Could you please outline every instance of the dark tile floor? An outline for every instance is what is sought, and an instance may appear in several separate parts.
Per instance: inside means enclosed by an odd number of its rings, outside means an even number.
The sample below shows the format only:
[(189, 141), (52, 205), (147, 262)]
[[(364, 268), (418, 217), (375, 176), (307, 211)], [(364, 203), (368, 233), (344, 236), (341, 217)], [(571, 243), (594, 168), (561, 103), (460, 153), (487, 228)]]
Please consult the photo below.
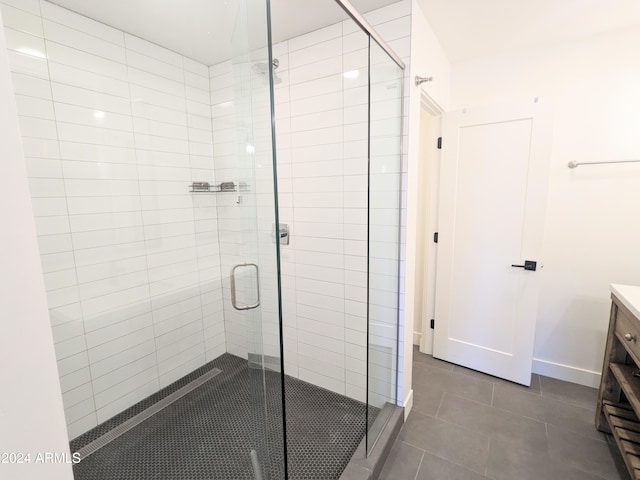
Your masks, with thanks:
[[(257, 450), (265, 478), (284, 478), (281, 374), (248, 367), (247, 361), (229, 354), (224, 354), (203, 367), (73, 441), (70, 449), (76, 451), (211, 368), (219, 368), (221, 373), (84, 459), (73, 467), (75, 480), (255, 480), (250, 451)], [(339, 478), (365, 434), (367, 405), (285, 375), (285, 397), (286, 401), (288, 478), (295, 480), (329, 480)], [(380, 410), (369, 407), (372, 420)]]
[(380, 476), (380, 480), (478, 480), (482, 479), (505, 480), (629, 480), (624, 464), (611, 438), (597, 431), (594, 426), (597, 390), (533, 374), (531, 387), (525, 387), (444, 362), (420, 353), (415, 349), (413, 367), (414, 406), (399, 435)]

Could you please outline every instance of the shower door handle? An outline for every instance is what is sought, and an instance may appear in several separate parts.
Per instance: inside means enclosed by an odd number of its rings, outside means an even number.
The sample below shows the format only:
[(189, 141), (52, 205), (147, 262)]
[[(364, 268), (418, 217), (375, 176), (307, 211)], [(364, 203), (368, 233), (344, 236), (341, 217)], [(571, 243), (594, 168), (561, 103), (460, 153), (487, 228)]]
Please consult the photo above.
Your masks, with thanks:
[[(259, 270), (258, 265), (253, 263), (246, 263), (244, 264), (239, 264), (234, 266), (231, 271), (230, 281), (231, 283), (231, 302), (234, 309), (239, 310), (248, 310), (257, 308), (260, 304)], [(251, 267), (255, 268), (256, 272), (256, 285), (257, 299), (255, 303), (251, 304), (239, 305), (237, 304), (236, 289), (235, 273), (237, 269), (244, 267)]]

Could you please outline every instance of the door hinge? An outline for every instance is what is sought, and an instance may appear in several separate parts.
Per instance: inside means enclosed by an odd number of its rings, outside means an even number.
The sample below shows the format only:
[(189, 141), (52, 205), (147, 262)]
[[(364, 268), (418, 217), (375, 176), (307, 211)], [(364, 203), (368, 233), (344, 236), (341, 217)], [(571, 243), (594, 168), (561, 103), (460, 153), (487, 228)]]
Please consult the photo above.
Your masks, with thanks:
[(432, 319), (430, 321), (430, 328), (433, 329), (434, 329), (435, 321), (436, 320)]
[(433, 241), (434, 243), (438, 243), (438, 232), (435, 232), (433, 236)]
[(437, 142), (437, 147), (438, 149), (442, 149), (442, 137), (438, 137)]

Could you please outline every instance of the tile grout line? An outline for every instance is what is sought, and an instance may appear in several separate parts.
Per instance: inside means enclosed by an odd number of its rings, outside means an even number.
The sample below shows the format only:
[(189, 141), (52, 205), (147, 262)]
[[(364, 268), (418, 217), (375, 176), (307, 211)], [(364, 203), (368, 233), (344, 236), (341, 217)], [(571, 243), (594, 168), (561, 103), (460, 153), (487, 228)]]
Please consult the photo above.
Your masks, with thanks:
[(434, 418), (438, 418), (438, 415), (440, 411), (442, 404), (443, 403), (446, 392), (443, 391), (438, 408), (435, 415), (434, 414)]
[[(545, 438), (547, 442), (546, 448), (548, 453), (550, 447), (548, 442), (549, 438), (549, 425), (555, 425), (549, 423), (544, 419), (531, 418), (531, 417), (507, 410), (499, 408), (494, 406), (495, 402), (495, 393), (496, 385), (500, 386), (499, 382), (493, 382), (492, 396), (490, 408), (494, 408), (498, 411), (504, 411), (514, 416), (532, 420), (533, 421), (539, 422), (544, 424), (545, 432)], [(577, 409), (584, 410), (588, 410), (584, 407), (582, 407), (578, 404), (570, 402), (563, 400), (559, 400), (555, 398), (542, 395), (542, 387), (540, 379), (538, 377), (533, 381), (539, 381), (540, 393), (538, 396), (542, 399), (543, 398), (549, 398), (550, 401), (556, 402), (560, 405), (565, 405), (573, 407)], [(473, 399), (449, 393), (451, 395), (462, 399), (471, 401), (477, 404), (486, 406), (487, 405)], [(495, 477), (489, 476), (488, 471), (489, 464), (487, 464), (485, 469), (484, 474), (486, 478), (492, 478), (495, 480)], [(444, 401), (444, 393), (443, 396), (438, 407), (438, 410), (435, 416), (438, 417), (442, 405)], [(572, 429), (562, 425), (558, 425), (558, 427), (564, 430), (571, 431)], [(491, 437), (488, 437), (488, 443), (489, 449), (491, 446)], [(448, 423), (451, 423), (444, 420), (438, 418), (438, 420)], [(526, 394), (532, 394), (532, 392), (520, 392)], [(590, 436), (584, 436), (588, 439), (592, 439)], [(575, 471), (581, 472), (580, 468)], [(517, 394), (518, 390), (513, 390)], [(455, 462), (451, 462), (451, 460), (447, 460), (452, 463), (457, 463)], [(533, 384), (533, 385), (535, 389), (535, 382)], [(420, 447), (415, 446), (416, 449)], [(439, 455), (435, 455), (439, 457)]]
[[(144, 215), (142, 211), (142, 201), (140, 201), (140, 206), (139, 210), (142, 221), (142, 238), (141, 242), (143, 246), (144, 255), (141, 255), (144, 259), (147, 282), (140, 287), (146, 286), (146, 294), (148, 295), (143, 302), (148, 301), (148, 312), (151, 318), (151, 332), (153, 335), (154, 352), (156, 361), (154, 366), (155, 370), (155, 376), (147, 383), (157, 382), (157, 390), (162, 388), (160, 368), (160, 360), (158, 354), (158, 340), (157, 327), (154, 315), (149, 267), (149, 258), (150, 254), (148, 246), (147, 233), (144, 224)], [(133, 157), (135, 164), (136, 176), (137, 194), (133, 196), (141, 200), (142, 194), (140, 175), (140, 168), (138, 148), (138, 142), (136, 139), (136, 132), (134, 106), (134, 102), (131, 89), (130, 72), (131, 68), (129, 64), (128, 50), (130, 49), (128, 44), (126, 35), (122, 31), (123, 37), (123, 46), (125, 63), (127, 88), (131, 122), (131, 129), (133, 141)]]
[(462, 468), (466, 470), (477, 474), (482, 475), (481, 473), (461, 463), (459, 463), (454, 460), (449, 459), (437, 453), (430, 451), (428, 451), (420, 447), (405, 440), (401, 440), (401, 442), (425, 453), (429, 453), (431, 455), (452, 465)]
[[(557, 398), (551, 396), (545, 395), (542, 391), (541, 379), (539, 375), (536, 375), (538, 384), (540, 387), (540, 393), (538, 393), (534, 390), (526, 390), (515, 388), (521, 386), (514, 383), (512, 386), (510, 381), (505, 384), (497, 381), (486, 380), (467, 373), (459, 372), (420, 362), (414, 362), (414, 366), (417, 364), (423, 367), (431, 369), (443, 370), (460, 375), (473, 378), (478, 381), (492, 384), (494, 388), (501, 385), (507, 388), (513, 389), (527, 395), (532, 395), (545, 398), (562, 404), (579, 408), (586, 410), (592, 410), (588, 407), (586, 407), (575, 401)], [(468, 398), (479, 403), (483, 403), (476, 400)], [(464, 398), (466, 398), (459, 395), (455, 395)], [(530, 385), (529, 389), (533, 389)], [(525, 417), (529, 419), (533, 417)]]
[(421, 467), (425, 457), (426, 451), (423, 450), (422, 453), (420, 461), (415, 475), (413, 480), (417, 480), (418, 476), (420, 472)]
[[(505, 409), (498, 407), (493, 406), (486, 403), (481, 402), (474, 399), (444, 391), (443, 394), (443, 398), (441, 401), (441, 405), (444, 399), (444, 394), (460, 399), (471, 402), (480, 406), (487, 408), (495, 409), (497, 411), (501, 412), (520, 418), (532, 421), (537, 423), (541, 423), (546, 424), (546, 421), (538, 419), (524, 415)], [(436, 417), (440, 410), (440, 405), (437, 413), (433, 418), (438, 418), (438, 420), (458, 426), (462, 428), (468, 429), (467, 427), (454, 422)], [(433, 417), (430, 415), (424, 414), (420, 412), (416, 412), (422, 415)]]
[[(205, 312), (203, 296), (203, 275), (201, 262), (202, 254), (198, 242), (197, 221), (196, 208), (203, 208), (200, 204), (195, 201), (195, 197), (191, 195), (190, 209), (192, 214), (193, 230), (192, 234), (184, 235), (189, 237), (193, 234), (194, 246), (194, 256), (191, 260), (195, 262), (198, 281), (198, 294), (192, 298), (198, 298), (200, 313), (200, 319), (202, 338), (202, 354), (205, 365), (207, 361), (207, 340), (205, 320)], [(187, 153), (190, 179), (194, 182), (194, 168), (191, 153), (191, 139), (189, 121), (189, 97), (186, 72), (185, 67), (185, 57), (180, 54), (182, 76), (184, 92), (185, 111), (187, 122), (186, 130), (187, 138)], [(213, 172), (213, 132), (211, 132), (212, 148), (211, 152), (212, 174)], [(215, 220), (217, 229), (217, 209), (215, 209)], [(143, 227), (144, 237), (146, 241), (146, 232)], [(211, 109), (209, 105), (208, 112), (211, 115)], [(192, 223), (188, 219), (187, 223)], [(177, 356), (184, 352), (180, 352)]]
[[(75, 287), (77, 294), (77, 299), (73, 304), (77, 303), (80, 313), (80, 319), (82, 326), (82, 334), (72, 338), (82, 337), (87, 361), (86, 365), (76, 370), (76, 372), (87, 369), (89, 376), (88, 381), (63, 393), (63, 407), (65, 415), (65, 423), (67, 430), (74, 424), (84, 421), (88, 418), (98, 424), (98, 407), (96, 401), (94, 382), (87, 340), (84, 308), (80, 286), (76, 256), (76, 251), (74, 247), (73, 232), (69, 209), (69, 197), (67, 193), (67, 186), (63, 163), (58, 119), (57, 118), (55, 97), (53, 91), (52, 79), (49, 56), (47, 50), (47, 40), (45, 32), (45, 14), (42, 10), (42, 1), (38, 1), (38, 13), (39, 21), (42, 27), (42, 39), (45, 51), (47, 75), (46, 81), (51, 98), (51, 104), (56, 134), (57, 160), (60, 164), (60, 177), (62, 181), (66, 213), (66, 222), (69, 228), (68, 234), (71, 248), (70, 252), (73, 259), (73, 269), (75, 277), (75, 285), (71, 285), (71, 288)], [(93, 405), (93, 410), (70, 423), (67, 419), (66, 407), (64, 403), (64, 395), (68, 392), (90, 383), (92, 395), (69, 407), (71, 408), (84, 402), (90, 401)], [(49, 324), (53, 332), (53, 325), (51, 321), (51, 315), (55, 308), (48, 308)], [(60, 368), (60, 360), (56, 359), (56, 367)], [(58, 382), (65, 376), (58, 375)], [(35, 76), (31, 74), (23, 74), (31, 77)], [(54, 338), (54, 350), (57, 343)], [(41, 255), (38, 262), (42, 263)], [(80, 351), (73, 355), (84, 353)], [(73, 372), (66, 375), (75, 374)]]
[(494, 407), (495, 390), (496, 384), (494, 383), (492, 383), (492, 391), (490, 407)]
[(488, 477), (489, 462), (489, 458), (491, 445), (491, 436), (488, 437), (487, 448), (487, 461), (485, 467), (484, 476), (487, 477)]
[[(494, 391), (492, 394), (492, 399), (490, 404), (485, 403), (476, 399), (445, 391), (443, 392), (452, 396), (467, 400), (481, 405), (488, 406), (504, 411), (517, 416), (541, 422), (546, 422), (542, 420), (515, 412), (507, 409), (494, 406), (493, 403), (495, 399), (494, 393), (495, 391), (495, 387), (501, 384), (497, 382), (490, 382), (470, 376), (479, 381), (492, 384)], [(568, 401), (546, 396), (544, 398), (554, 402), (557, 402), (564, 405), (590, 411), (592, 410), (575, 402)], [(506, 388), (512, 389), (525, 395), (542, 398), (542, 396), (535, 392), (524, 391), (516, 389), (507, 385)], [(442, 370), (438, 367), (435, 367), (437, 371)], [(462, 376), (466, 374), (458, 374)], [(429, 365), (427, 368), (431, 368)]]

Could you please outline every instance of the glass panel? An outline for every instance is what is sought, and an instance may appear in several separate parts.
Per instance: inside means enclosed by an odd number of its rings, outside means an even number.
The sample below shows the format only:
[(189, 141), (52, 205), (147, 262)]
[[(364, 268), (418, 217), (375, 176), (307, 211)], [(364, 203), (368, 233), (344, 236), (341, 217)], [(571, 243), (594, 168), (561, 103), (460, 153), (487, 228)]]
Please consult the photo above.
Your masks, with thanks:
[(399, 290), (401, 194), (402, 90), (403, 71), (371, 37), (370, 41), (369, 86), (369, 207), (368, 236), (368, 335), (367, 370), (368, 374), (367, 393), (368, 413), (367, 454), (372, 450), (397, 401), (397, 367), (399, 332)]
[[(15, 33), (9, 45), (35, 213), (62, 392), (72, 452), (82, 451), (82, 461), (73, 467), (76, 480), (95, 478), (254, 478), (280, 480), (286, 477), (281, 359), (276, 214), (272, 143), (267, 0), (200, 2), (155, 2), (153, 24), (167, 27), (147, 29), (149, 17), (140, 2), (63, 1), (17, 2), (5, 7), (17, 13), (4, 16), (5, 26)], [(43, 33), (41, 24), (56, 25)]]
[(231, 229), (236, 249), (233, 255), (225, 255), (231, 277), (230, 288), (233, 321), (239, 333), (244, 324), (245, 339), (240, 338), (239, 347), (248, 360), (249, 372), (249, 393), (252, 416), (253, 440), (246, 453), (250, 457), (256, 479), (275, 480), (286, 478), (286, 464), (284, 452), (284, 408), (281, 361), (279, 281), (278, 277), (277, 220), (271, 114), (272, 75), (270, 46), (268, 40), (267, 3), (263, 0), (243, 0), (240, 4), (234, 31), (232, 66), (234, 95), (232, 100), (235, 117), (235, 156), (230, 158), (226, 168), (221, 168), (219, 182), (234, 182), (238, 191), (225, 196), (233, 221), (237, 223), (237, 230)]
[[(289, 225), (291, 235), (288, 244), (281, 246), (281, 268), (283, 273), (284, 349), (287, 417), (288, 466), (290, 478), (338, 478), (365, 435), (366, 427), (366, 274), (368, 75), (368, 35), (334, 2), (327, 0), (306, 0), (302, 2), (273, 2), (273, 51), (280, 64), (275, 73), (275, 122), (281, 223)], [(301, 17), (309, 18), (310, 22), (291, 21)]]

